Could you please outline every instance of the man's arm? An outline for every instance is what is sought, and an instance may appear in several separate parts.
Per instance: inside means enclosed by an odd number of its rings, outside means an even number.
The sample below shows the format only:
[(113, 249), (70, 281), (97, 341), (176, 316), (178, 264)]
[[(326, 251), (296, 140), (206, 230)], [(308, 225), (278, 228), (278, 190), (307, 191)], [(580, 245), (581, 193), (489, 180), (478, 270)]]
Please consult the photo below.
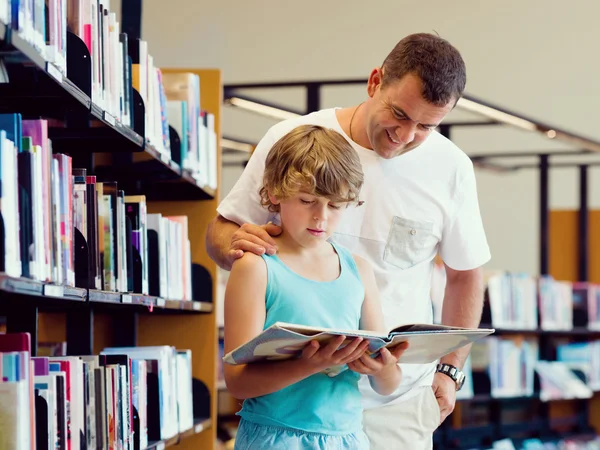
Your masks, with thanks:
[[(483, 306), (484, 286), (482, 268), (460, 271), (452, 269), (446, 265), (446, 285), (442, 311), (442, 323), (445, 325), (474, 328), (479, 326)], [(440, 409), (440, 424), (454, 410), (456, 398), (456, 386), (454, 381), (446, 375), (441, 373), (436, 373), (434, 378), (433, 387)], [(462, 368), (472, 346), (468, 345), (456, 351), (441, 358), (440, 362)]]
[[(472, 328), (478, 327), (480, 323), (483, 306), (484, 291), (483, 272), (481, 268), (470, 270), (460, 271), (454, 270), (446, 265), (446, 284), (442, 312), (442, 323), (445, 325)], [(462, 368), (472, 346), (468, 345), (456, 351), (441, 358), (441, 362)]]
[(231, 270), (232, 265), (235, 260), (242, 257), (244, 252), (248, 251), (258, 255), (265, 253), (274, 254), (276, 247), (275, 243), (271, 236), (277, 236), (282, 230), (274, 224), (268, 224), (261, 226), (250, 224), (245, 224), (240, 227), (237, 223), (230, 221), (219, 215), (209, 223), (206, 235), (206, 247), (209, 255), (222, 269)]

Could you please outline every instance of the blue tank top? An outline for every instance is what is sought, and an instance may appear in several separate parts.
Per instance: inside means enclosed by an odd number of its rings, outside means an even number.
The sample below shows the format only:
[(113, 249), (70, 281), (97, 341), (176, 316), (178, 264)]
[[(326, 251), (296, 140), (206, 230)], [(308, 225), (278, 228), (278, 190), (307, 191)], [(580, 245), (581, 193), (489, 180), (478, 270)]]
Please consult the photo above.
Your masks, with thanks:
[[(292, 271), (276, 256), (262, 255), (267, 265), (268, 279), (266, 294), (266, 314), (265, 329), (279, 321), (304, 325), (346, 329), (359, 329), (362, 305), (364, 298), (364, 288), (354, 258), (348, 250), (332, 243), (339, 258), (341, 270), (338, 278), (329, 282), (320, 282), (305, 278)], [(334, 435), (342, 435), (357, 432), (362, 428), (362, 407), (358, 384), (360, 374), (346, 370), (334, 378), (318, 373), (276, 392), (263, 396), (245, 400), (239, 415), (246, 420), (262, 425), (292, 428), (312, 432)]]

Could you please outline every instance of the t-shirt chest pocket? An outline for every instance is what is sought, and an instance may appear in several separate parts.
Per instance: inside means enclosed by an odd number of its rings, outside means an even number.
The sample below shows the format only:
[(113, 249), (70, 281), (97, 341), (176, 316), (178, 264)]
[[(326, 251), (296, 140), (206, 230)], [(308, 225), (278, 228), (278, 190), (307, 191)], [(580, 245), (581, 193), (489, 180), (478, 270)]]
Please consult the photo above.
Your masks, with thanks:
[(428, 238), (432, 238), (433, 229), (434, 225), (433, 221), (420, 221), (394, 216), (392, 222), (385, 248), (383, 257), (384, 261), (402, 269), (407, 269), (424, 260), (428, 255), (429, 245)]

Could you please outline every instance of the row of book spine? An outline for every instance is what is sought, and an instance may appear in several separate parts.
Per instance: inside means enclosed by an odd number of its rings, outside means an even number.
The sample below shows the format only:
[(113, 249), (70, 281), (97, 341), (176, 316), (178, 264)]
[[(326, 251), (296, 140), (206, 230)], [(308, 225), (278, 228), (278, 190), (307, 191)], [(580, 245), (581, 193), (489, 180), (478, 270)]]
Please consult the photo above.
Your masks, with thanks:
[[(67, 78), (67, 30), (77, 35), (85, 44), (90, 55), (91, 67), (91, 101), (106, 112), (105, 118), (132, 128), (134, 117), (134, 89), (138, 91), (145, 105), (145, 136), (148, 142), (167, 158), (174, 159), (190, 172), (200, 185), (216, 189), (217, 179), (217, 142), (214, 115), (201, 109), (200, 82), (198, 75), (191, 73), (164, 73), (157, 67), (145, 41), (138, 38), (131, 38), (121, 30), (121, 25), (115, 12), (110, 10), (110, 0), (0, 0), (0, 19), (33, 46), (49, 64)], [(181, 143), (180, 154), (173, 155), (170, 146), (171, 136), (169, 124), (178, 132)]]
[[(4, 270), (9, 276), (29, 278), (45, 282), (110, 291), (146, 294), (177, 300), (192, 300), (191, 258), (187, 216), (163, 216), (159, 214), (148, 214), (145, 195), (128, 195), (113, 181), (100, 182), (83, 168), (72, 167), (72, 159), (69, 155), (52, 153), (52, 142), (48, 137), (48, 122), (44, 120), (22, 120), (20, 114), (0, 114), (0, 160), (1, 212), (4, 225)], [(87, 271), (75, 266), (76, 255), (82, 242), (87, 245), (86, 265)], [(158, 266), (158, 276), (150, 282), (150, 268), (153, 263)]]
[(0, 418), (0, 435), (5, 447), (17, 450), (36, 448), (103, 450), (146, 448), (150, 442), (167, 439), (194, 427), (191, 361), (191, 351), (167, 346), (129, 348), (125, 347), (106, 348), (99, 355), (31, 357), (30, 338), (28, 333), (0, 334)]
[[(552, 360), (541, 358), (539, 338), (530, 336), (491, 336), (473, 344), (472, 349), (464, 368), (468, 381), (458, 397), (463, 398), (473, 397), (474, 391), (472, 372), (485, 372), (490, 378), (490, 396), (497, 398), (530, 397), (535, 395), (534, 373), (538, 374), (541, 383), (539, 395), (542, 400), (573, 398), (589, 398), (594, 391), (600, 391), (600, 340), (596, 339), (584, 342), (570, 342), (564, 339), (555, 339), (554, 345), (556, 357)], [(575, 375), (575, 370), (580, 371), (583, 380)]]
[(593, 330), (600, 330), (600, 286), (594, 283), (561, 281), (549, 276), (536, 277), (523, 273), (502, 272), (491, 275), (487, 283), (487, 294), (491, 311), (492, 325), (498, 328), (517, 329), (567, 330), (577, 327), (584, 327)]

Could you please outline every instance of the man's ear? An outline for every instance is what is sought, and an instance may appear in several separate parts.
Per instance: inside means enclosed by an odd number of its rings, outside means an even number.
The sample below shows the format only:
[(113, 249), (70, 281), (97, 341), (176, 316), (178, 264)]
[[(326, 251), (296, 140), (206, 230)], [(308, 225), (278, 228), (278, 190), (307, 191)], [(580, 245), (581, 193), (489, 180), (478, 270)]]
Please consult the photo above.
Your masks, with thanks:
[(381, 86), (383, 79), (383, 73), (381, 68), (374, 68), (371, 72), (368, 80), (367, 87), (368, 95), (372, 98)]

